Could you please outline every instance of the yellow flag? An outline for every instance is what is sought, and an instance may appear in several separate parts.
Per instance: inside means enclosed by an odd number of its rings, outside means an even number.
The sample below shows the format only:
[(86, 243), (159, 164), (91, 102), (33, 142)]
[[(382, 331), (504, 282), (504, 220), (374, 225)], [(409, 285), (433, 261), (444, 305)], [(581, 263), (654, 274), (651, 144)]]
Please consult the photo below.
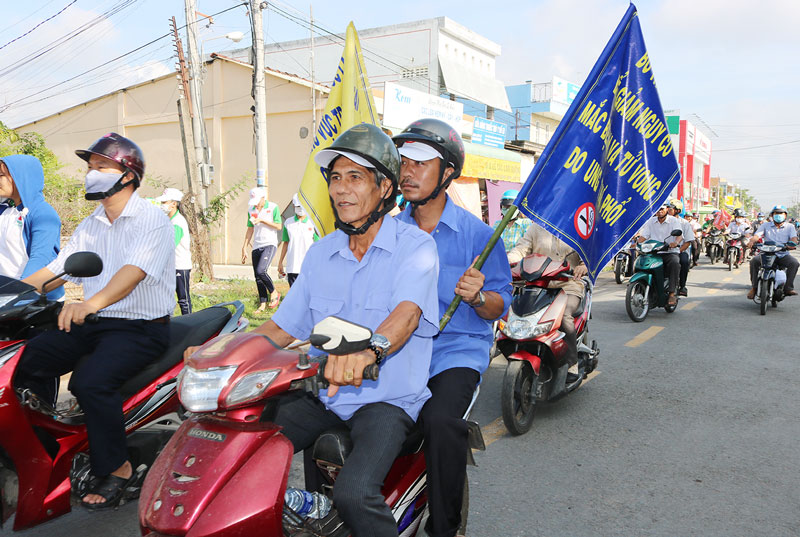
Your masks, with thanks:
[(351, 21), (347, 28), (345, 46), (326, 105), (324, 113), (319, 121), (312, 151), (299, 189), (299, 200), (313, 221), (318, 232), (321, 237), (334, 231), (334, 217), (328, 192), (328, 188), (320, 167), (313, 161), (316, 153), (328, 147), (343, 132), (355, 125), (362, 123), (378, 124), (378, 115), (374, 102), (357, 33)]

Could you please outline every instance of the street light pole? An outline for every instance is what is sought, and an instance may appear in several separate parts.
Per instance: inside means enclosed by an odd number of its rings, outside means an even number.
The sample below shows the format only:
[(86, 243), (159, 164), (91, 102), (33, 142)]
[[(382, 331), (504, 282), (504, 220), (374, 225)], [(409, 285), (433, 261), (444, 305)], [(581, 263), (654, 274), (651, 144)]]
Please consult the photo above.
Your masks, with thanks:
[(267, 3), (260, 0), (250, 0), (250, 6), (252, 25), (252, 46), (253, 82), (252, 92), (254, 100), (254, 122), (256, 154), (256, 184), (260, 187), (266, 187), (267, 155), (266, 101), (266, 94), (264, 64), (264, 49), (262, 11), (267, 7)]

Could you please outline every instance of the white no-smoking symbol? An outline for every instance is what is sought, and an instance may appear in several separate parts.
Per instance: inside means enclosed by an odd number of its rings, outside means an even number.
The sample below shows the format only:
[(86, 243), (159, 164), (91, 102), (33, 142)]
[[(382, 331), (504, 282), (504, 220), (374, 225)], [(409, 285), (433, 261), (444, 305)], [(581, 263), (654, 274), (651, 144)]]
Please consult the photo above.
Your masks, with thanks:
[(575, 214), (574, 223), (575, 228), (579, 236), (584, 240), (589, 238), (593, 231), (595, 219), (595, 207), (591, 202), (587, 202), (579, 207)]

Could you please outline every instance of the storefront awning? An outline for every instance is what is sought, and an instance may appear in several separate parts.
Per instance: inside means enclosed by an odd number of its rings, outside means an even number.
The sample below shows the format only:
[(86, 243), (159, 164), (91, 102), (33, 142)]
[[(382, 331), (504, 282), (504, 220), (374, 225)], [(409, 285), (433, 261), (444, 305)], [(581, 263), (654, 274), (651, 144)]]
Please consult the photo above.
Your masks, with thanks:
[(466, 157), (461, 176), (484, 179), (506, 181), (517, 183), (521, 182), (521, 155), (516, 152), (465, 142)]
[(439, 61), (440, 71), (442, 75), (446, 91), (467, 99), (491, 106), (496, 109), (512, 112), (505, 89), (501, 82), (489, 77), (479, 75), (474, 71), (459, 65), (454, 61), (440, 56)]

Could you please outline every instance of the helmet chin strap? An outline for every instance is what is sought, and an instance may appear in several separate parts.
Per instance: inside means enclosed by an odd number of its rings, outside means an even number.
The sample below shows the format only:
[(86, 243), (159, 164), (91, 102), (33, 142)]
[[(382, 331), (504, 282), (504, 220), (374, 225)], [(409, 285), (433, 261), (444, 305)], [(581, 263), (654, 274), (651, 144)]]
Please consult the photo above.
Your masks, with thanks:
[[(396, 204), (393, 196), (388, 199), (381, 199), (373, 212), (371, 213), (366, 222), (357, 228), (348, 223), (343, 222), (339, 217), (332, 199), (331, 199), (335, 220), (335, 226), (349, 236), (363, 234), (368, 230), (370, 226), (376, 222), (394, 208)], [(381, 204), (384, 204), (383, 209), (380, 208)]]
[(411, 206), (411, 216), (413, 216), (417, 208), (418, 207), (424, 205), (431, 200), (437, 198), (440, 192), (448, 187), (452, 180), (452, 173), (443, 183), (444, 172), (446, 168), (446, 164), (444, 159), (440, 159), (440, 166), (439, 175), (436, 187), (429, 196), (421, 200), (415, 201), (407, 201)]
[(125, 172), (120, 178), (110, 189), (104, 192), (90, 193), (85, 193), (85, 199), (89, 201), (96, 201), (108, 198), (119, 192), (134, 181), (135, 179), (126, 183), (123, 183), (122, 180), (127, 176), (128, 172)]

